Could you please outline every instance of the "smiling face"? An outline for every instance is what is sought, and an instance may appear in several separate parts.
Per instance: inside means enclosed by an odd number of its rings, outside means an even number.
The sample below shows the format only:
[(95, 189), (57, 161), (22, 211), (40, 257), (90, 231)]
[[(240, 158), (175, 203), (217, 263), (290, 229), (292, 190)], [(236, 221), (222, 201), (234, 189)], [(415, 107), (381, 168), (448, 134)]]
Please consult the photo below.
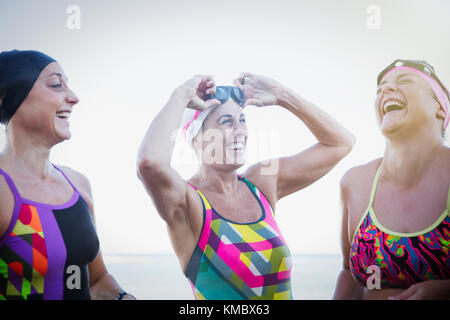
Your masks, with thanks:
[(42, 71), (30, 92), (10, 121), (10, 125), (23, 129), (27, 132), (32, 133), (42, 141), (50, 146), (70, 138), (71, 136), (69, 119), (74, 106), (79, 101), (75, 94), (68, 88), (67, 79), (61, 67), (56, 61), (46, 66)]
[(402, 133), (406, 135), (411, 135), (415, 133), (432, 132), (437, 132), (440, 136), (443, 117), (442, 110), (434, 95), (432, 90), (424, 79), (419, 75), (413, 72), (402, 69), (398, 69), (390, 72), (383, 78), (377, 90), (377, 97), (375, 103), (377, 122), (383, 135), (387, 137), (395, 133)]
[(216, 108), (208, 115), (203, 124), (201, 133), (195, 137), (193, 147), (202, 154), (202, 162), (209, 165), (217, 166), (223, 169), (235, 170), (245, 163), (245, 153), (248, 133), (245, 121), (245, 117), (240, 106), (231, 99)]

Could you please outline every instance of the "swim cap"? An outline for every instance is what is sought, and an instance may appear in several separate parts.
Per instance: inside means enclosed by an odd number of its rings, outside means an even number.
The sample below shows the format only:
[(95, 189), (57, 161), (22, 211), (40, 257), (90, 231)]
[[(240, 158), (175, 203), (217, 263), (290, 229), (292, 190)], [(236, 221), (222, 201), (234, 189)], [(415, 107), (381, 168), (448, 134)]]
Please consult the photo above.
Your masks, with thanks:
[(37, 79), (44, 68), (50, 63), (55, 62), (55, 60), (43, 53), (37, 51), (29, 50), (24, 51), (20, 50), (14, 50), (10, 51), (4, 51), (0, 53), (0, 123), (7, 124), (28, 95)]
[[(200, 111), (189, 108), (186, 108), (183, 116), (182, 123), (182, 133), (187, 142), (191, 143), (193, 138), (196, 136), (201, 129), (204, 121), (211, 111), (215, 109), (218, 106), (214, 106), (203, 111)], [(219, 100), (222, 104), (231, 99), (242, 107), (245, 100), (245, 95), (243, 91), (238, 87), (226, 86), (216, 86), (216, 93), (207, 96), (206, 99), (215, 99)]]

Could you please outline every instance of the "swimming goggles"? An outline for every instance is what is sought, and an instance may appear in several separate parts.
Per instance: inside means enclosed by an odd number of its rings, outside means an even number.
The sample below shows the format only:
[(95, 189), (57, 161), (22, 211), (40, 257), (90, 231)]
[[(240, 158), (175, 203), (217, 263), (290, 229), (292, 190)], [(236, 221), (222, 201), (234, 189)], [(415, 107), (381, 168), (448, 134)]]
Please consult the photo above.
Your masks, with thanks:
[(377, 77), (377, 85), (379, 85), (385, 74), (394, 68), (404, 66), (412, 68), (424, 73), (433, 78), (442, 88), (445, 92), (448, 98), (450, 99), (450, 95), (446, 87), (442, 83), (437, 76), (434, 69), (431, 65), (426, 62), (422, 60), (413, 60), (397, 59), (383, 70)]
[(230, 97), (238, 104), (242, 106), (245, 100), (245, 94), (240, 88), (232, 86), (216, 86), (216, 90), (215, 94), (211, 94), (206, 96), (206, 99), (216, 99), (220, 101), (222, 103), (226, 102)]

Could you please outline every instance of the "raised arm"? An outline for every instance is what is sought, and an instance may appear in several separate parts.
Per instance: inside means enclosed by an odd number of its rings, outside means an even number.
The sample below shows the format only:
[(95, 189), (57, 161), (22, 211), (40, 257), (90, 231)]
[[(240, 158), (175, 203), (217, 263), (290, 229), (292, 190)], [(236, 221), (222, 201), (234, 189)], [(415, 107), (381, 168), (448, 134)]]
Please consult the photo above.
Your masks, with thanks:
[(180, 218), (184, 221), (188, 206), (187, 197), (188, 187), (186, 183), (170, 165), (174, 144), (173, 134), (177, 131), (180, 126), (185, 108), (188, 107), (199, 110), (204, 110), (218, 103), (216, 99), (205, 101), (204, 99), (205, 95), (215, 92), (215, 85), (211, 76), (205, 76), (199, 75), (194, 77), (176, 89), (171, 96), (168, 102), (158, 114), (152, 122), (141, 144), (138, 154), (137, 165), (138, 177), (143, 183), (147, 191), (152, 198), (155, 205), (161, 217), (170, 225)]
[(251, 104), (256, 106), (279, 105), (292, 113), (305, 124), (318, 141), (318, 143), (294, 155), (273, 160), (278, 162), (278, 168), (273, 175), (265, 174), (263, 169), (268, 166), (260, 163), (249, 168), (247, 173), (258, 179), (273, 179), (276, 184), (276, 200), (306, 187), (316, 181), (327, 173), (342, 159), (351, 151), (355, 142), (354, 136), (324, 111), (286, 87), (271, 79), (261, 76), (248, 73), (244, 73), (234, 82), (239, 85), (245, 76), (245, 83), (240, 85), (246, 95), (247, 99), (244, 106)]

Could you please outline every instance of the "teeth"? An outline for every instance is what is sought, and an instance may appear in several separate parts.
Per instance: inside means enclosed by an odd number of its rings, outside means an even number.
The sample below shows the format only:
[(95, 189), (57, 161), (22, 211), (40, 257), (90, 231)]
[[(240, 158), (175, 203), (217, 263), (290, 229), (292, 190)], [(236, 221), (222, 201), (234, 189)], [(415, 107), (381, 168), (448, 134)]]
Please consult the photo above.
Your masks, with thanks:
[(240, 151), (242, 151), (244, 148), (244, 144), (241, 142), (237, 143), (235, 143), (231, 145), (228, 145), (227, 148), (231, 150), (238, 149)]
[[(398, 107), (404, 108), (404, 104), (401, 102), (400, 101), (391, 99), (385, 102), (384, 105), (383, 109), (385, 113), (389, 112), (391, 108), (391, 107), (396, 106), (400, 106)], [(394, 108), (393, 110), (398, 110), (398, 108)]]
[(65, 111), (61, 111), (63, 112), (57, 112), (56, 114), (58, 118), (67, 119), (69, 119), (71, 114), (72, 113)]

